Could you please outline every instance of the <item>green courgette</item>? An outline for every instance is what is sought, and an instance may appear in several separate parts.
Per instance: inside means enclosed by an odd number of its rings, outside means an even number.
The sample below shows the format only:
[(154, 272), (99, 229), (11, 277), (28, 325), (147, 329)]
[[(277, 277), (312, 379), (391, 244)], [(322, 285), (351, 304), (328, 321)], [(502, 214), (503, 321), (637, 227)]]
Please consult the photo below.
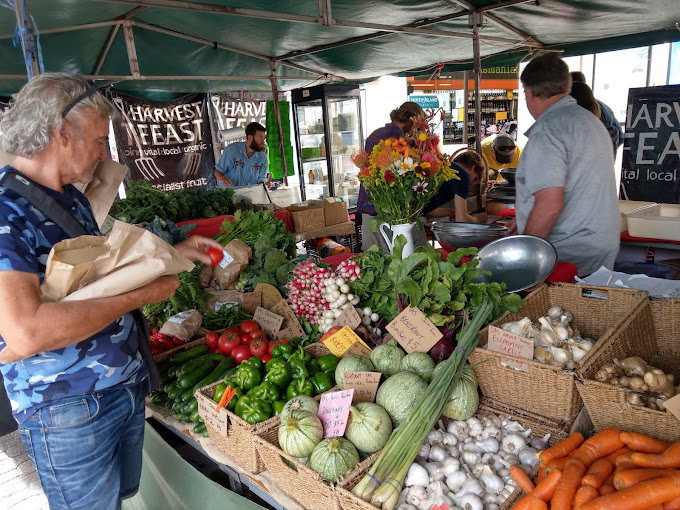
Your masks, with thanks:
[(193, 388), (189, 388), (185, 390), (180, 394), (181, 399), (183, 402), (187, 402), (192, 398), (193, 398), (194, 393)]
[(175, 355), (169, 360), (172, 365), (185, 362), (195, 358), (201, 355), (208, 353), (209, 349), (207, 345), (203, 344), (202, 345), (198, 345), (186, 351), (179, 353)]
[(194, 410), (196, 411), (191, 412), (190, 417), (190, 421), (194, 423), (198, 423), (199, 417), (198, 410)]
[(183, 365), (179, 364), (178, 365), (174, 365), (170, 367), (167, 373), (167, 377), (168, 379), (172, 379), (177, 377), (177, 370)]
[(168, 397), (174, 400), (175, 399), (179, 396), (182, 391), (182, 387), (179, 386), (179, 382), (178, 380), (178, 384), (171, 388), (167, 393)]
[(177, 370), (176, 374), (178, 378), (192, 372), (199, 367), (202, 366), (202, 362), (209, 360), (216, 362), (220, 362), (225, 359), (225, 355), (220, 353), (214, 353), (201, 356), (195, 359), (189, 361), (185, 363)]
[(179, 388), (184, 389), (191, 388), (203, 378), (209, 374), (212, 371), (214, 362), (209, 359), (205, 360), (201, 366), (191, 372), (184, 375), (179, 378), (177, 383)]
[(181, 413), (181, 409), (182, 403), (183, 402), (175, 400), (172, 405), (171, 408), (171, 409), (176, 415)]
[(193, 392), (194, 392), (203, 387), (213, 383), (223, 378), (230, 371), (234, 361), (233, 357), (227, 357), (221, 361), (217, 367), (208, 375), (193, 386)]
[(198, 402), (196, 398), (194, 398), (188, 402), (188, 410), (191, 412), (196, 411), (198, 408)]
[(206, 431), (206, 427), (204, 423), (198, 423), (192, 430), (193, 433), (200, 434)]

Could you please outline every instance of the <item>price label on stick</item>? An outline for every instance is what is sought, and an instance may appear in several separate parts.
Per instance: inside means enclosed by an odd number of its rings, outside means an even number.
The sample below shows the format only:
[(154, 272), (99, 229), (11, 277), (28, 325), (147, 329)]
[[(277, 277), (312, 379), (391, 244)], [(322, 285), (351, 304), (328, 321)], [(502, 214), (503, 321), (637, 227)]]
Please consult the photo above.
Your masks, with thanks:
[(371, 351), (363, 342), (359, 336), (348, 326), (344, 326), (344, 327), (323, 341), (323, 343), (331, 352), (337, 356), (342, 356), (349, 352), (349, 349), (354, 348), (356, 349), (360, 347), (353, 347), (358, 344), (362, 347), (362, 352), (353, 352), (351, 353), (362, 354), (367, 351), (369, 356)]
[(348, 306), (336, 320), (332, 323), (331, 327), (335, 327), (337, 326), (341, 327), (348, 326), (353, 330), (358, 327), (361, 323), (361, 319), (358, 314), (356, 310), (353, 306)]
[(354, 392), (354, 388), (341, 391), (322, 394), (319, 404), (318, 416), (323, 426), (323, 438), (334, 437), (339, 437), (343, 435), (345, 431), (349, 414), (349, 408), (352, 403)]
[[(493, 326), (489, 326), (488, 345), (488, 350), (527, 359), (533, 359), (534, 351), (534, 346), (533, 341)], [(507, 359), (501, 359), (502, 363), (517, 370), (525, 372), (529, 372), (529, 364), (524, 362)]]
[(269, 337), (276, 337), (284, 320), (283, 317), (261, 307), (257, 307), (256, 311), (253, 317), (253, 319)]
[(427, 352), (442, 338), (443, 334), (423, 313), (420, 309), (409, 306), (404, 310), (392, 321), (386, 327), (387, 331), (391, 333), (408, 354), (415, 352)]
[(380, 372), (360, 371), (345, 371), (343, 374), (343, 383), (344, 389), (354, 388), (354, 395), (353, 402), (374, 402), (380, 379), (382, 374)]

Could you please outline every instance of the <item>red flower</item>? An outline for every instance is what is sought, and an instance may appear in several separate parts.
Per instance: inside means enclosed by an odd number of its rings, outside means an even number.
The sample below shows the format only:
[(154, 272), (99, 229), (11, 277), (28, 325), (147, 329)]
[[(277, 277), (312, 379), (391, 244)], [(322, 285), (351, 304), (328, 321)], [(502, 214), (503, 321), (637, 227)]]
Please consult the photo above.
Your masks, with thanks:
[(386, 182), (390, 182), (394, 180), (394, 174), (390, 171), (389, 170), (385, 172), (385, 180)]

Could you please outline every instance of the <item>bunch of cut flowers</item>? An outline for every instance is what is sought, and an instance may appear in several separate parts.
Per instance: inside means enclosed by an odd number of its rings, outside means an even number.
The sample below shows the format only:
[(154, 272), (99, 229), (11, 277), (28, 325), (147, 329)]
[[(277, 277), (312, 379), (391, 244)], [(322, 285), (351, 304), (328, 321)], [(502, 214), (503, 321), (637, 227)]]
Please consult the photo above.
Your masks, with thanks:
[(429, 131), (428, 118), (414, 121), (414, 128), (403, 137), (381, 140), (372, 150), (369, 155), (365, 150), (352, 156), (353, 163), (360, 168), (358, 176), (362, 184), (370, 196), (370, 202), (374, 205), (379, 223), (385, 222), (391, 225), (413, 223), (417, 221), (429, 201), (439, 190), (443, 183), (452, 179), (460, 179), (457, 170), (451, 167), (451, 162), (448, 156), (437, 152), (439, 137)]

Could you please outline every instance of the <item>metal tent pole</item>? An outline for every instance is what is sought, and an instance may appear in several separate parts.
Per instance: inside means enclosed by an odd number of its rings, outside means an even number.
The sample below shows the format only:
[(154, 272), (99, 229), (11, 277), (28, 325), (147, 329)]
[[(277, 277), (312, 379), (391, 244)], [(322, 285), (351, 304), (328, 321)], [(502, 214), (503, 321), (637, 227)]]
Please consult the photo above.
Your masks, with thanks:
[(279, 136), (279, 148), (282, 160), (283, 170), (283, 181), (284, 185), (288, 185), (287, 175), (288, 171), (285, 153), (284, 142), (278, 102), (278, 93), (275, 76), (276, 64), (272, 62), (271, 65), (271, 74), (270, 79), (271, 83), (275, 117), (276, 118)]
[(476, 12), (470, 15), (470, 20), (473, 31), (473, 50), (475, 77), (475, 112), (474, 117), (475, 139), (475, 149), (478, 154), (482, 155), (481, 144), (481, 102), (480, 98), (481, 78), (482, 73), (481, 64), (479, 32), (479, 28), (482, 23), (482, 16), (481, 12)]
[(40, 74), (40, 70), (38, 64), (34, 40), (30, 24), (28, 21), (28, 12), (23, 10), (25, 6), (23, 0), (14, 0), (14, 8), (16, 15), (18, 31), (21, 42), (22, 51), (25, 62), (28, 80), (30, 81), (33, 77)]

